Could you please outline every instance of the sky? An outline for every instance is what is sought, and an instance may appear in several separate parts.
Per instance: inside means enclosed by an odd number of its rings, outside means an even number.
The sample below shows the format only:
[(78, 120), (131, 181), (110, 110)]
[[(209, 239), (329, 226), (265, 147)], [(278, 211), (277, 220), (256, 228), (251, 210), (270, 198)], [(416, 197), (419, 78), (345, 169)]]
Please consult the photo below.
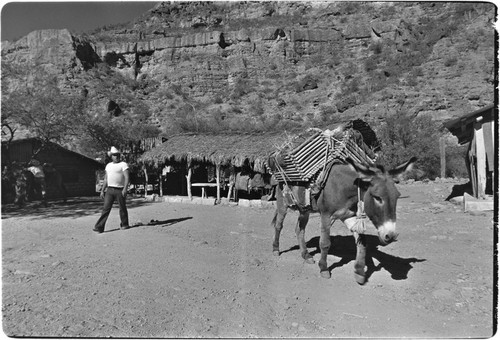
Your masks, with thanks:
[(98, 27), (111, 24), (124, 23), (136, 18), (148, 10), (154, 7), (158, 2), (141, 1), (112, 1), (106, 2), (102, 1), (82, 2), (73, 1), (61, 2), (24, 2), (20, 1), (12, 2), (6, 2), (2, 1), (1, 20), (1, 41), (5, 40), (14, 41), (22, 37), (35, 30), (54, 28), (59, 29), (66, 28), (75, 33), (87, 32)]

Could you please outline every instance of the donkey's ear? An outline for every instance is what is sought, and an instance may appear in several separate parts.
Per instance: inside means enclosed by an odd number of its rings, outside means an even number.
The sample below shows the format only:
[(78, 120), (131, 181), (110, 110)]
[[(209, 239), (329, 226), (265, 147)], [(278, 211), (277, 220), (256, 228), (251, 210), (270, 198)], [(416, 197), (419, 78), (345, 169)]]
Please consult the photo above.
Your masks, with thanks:
[(389, 175), (393, 177), (394, 179), (399, 181), (404, 173), (412, 169), (413, 168), (413, 164), (417, 161), (417, 157), (412, 157), (410, 160), (405, 163), (402, 164), (391, 170), (389, 170)]
[(345, 159), (347, 163), (351, 168), (352, 169), (358, 173), (358, 177), (362, 180), (365, 181), (369, 181), (376, 175), (377, 171), (375, 171), (375, 168), (370, 168), (370, 167), (363, 164), (359, 163), (349, 157)]

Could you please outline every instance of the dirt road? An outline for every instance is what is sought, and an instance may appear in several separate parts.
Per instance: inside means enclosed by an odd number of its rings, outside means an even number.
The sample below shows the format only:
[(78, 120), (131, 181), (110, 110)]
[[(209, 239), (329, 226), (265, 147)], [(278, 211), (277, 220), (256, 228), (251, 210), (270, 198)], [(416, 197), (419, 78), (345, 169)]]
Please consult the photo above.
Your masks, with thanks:
[[(129, 215), (132, 223), (159, 221), (156, 225), (142, 225), (121, 232), (117, 208), (113, 209), (104, 234), (91, 232), (102, 205), (98, 198), (74, 199), (65, 204), (54, 202), (47, 208), (32, 205), (20, 211), (4, 205), (2, 213), (3, 297), (3, 331), (10, 336), (53, 337), (355, 337), (363, 336), (418, 337), (487, 337), (493, 334), (493, 212), (473, 214), (463, 212), (460, 206), (444, 201), (455, 183), (419, 183), (399, 185), (402, 194), (398, 206), (399, 241), (385, 247), (375, 246), (368, 282), (363, 286), (357, 284), (353, 277), (354, 241), (340, 221), (332, 229), (332, 245), (328, 259), (332, 274), (332, 279), (321, 279), (318, 266), (304, 263), (300, 257), (294, 231), (297, 213), (291, 212), (285, 222), (279, 258), (272, 255), (272, 229), (269, 224), (273, 213), (270, 209), (164, 203), (148, 203), (136, 198), (130, 201)], [(318, 261), (319, 215), (312, 215), (306, 233), (309, 249)]]

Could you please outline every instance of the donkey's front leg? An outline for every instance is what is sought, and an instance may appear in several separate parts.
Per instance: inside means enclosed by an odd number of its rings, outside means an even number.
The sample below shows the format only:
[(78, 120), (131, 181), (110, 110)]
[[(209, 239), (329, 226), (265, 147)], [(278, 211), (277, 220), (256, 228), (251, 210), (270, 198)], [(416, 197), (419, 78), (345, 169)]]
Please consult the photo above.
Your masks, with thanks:
[(320, 273), (323, 278), (330, 278), (331, 276), (330, 272), (327, 265), (327, 257), (330, 247), (331, 243), (330, 238), (330, 230), (332, 223), (330, 215), (327, 213), (321, 213), (321, 231), (319, 245), (320, 246), (321, 256), (319, 261)]
[(364, 268), (365, 268), (366, 250), (366, 238), (364, 234), (360, 234), (353, 232), (357, 248), (356, 258), (354, 268), (354, 275), (356, 280), (358, 284), (363, 285), (366, 281), (366, 276)]
[(310, 213), (307, 211), (303, 211), (305, 212), (300, 212), (295, 231), (301, 252), (301, 256), (307, 263), (311, 264), (315, 263), (314, 259), (309, 253), (306, 246), (305, 237), (305, 229), (308, 222)]
[(278, 256), (280, 255), (279, 248), (279, 241), (281, 232), (283, 228), (283, 222), (287, 212), (287, 208), (285, 207), (280, 207), (278, 203), (278, 208), (276, 209), (274, 217), (271, 223), (275, 231), (273, 243), (273, 255)]

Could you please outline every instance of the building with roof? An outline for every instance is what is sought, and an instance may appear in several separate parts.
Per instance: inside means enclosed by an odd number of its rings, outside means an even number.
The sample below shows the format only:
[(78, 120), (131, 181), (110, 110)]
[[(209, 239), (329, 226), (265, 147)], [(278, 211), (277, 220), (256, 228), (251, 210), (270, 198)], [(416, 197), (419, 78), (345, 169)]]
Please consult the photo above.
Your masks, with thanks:
[(498, 162), (498, 139), (495, 137), (498, 130), (495, 127), (498, 120), (498, 111), (496, 106), (492, 104), (483, 108), (454, 119), (446, 121), (444, 125), (450, 132), (458, 138), (459, 144), (463, 145), (469, 143), (466, 160), (473, 191), (473, 196), (478, 199), (488, 199), (487, 194), (492, 195), (497, 193), (498, 187), (495, 183), (499, 179), (494, 177)]
[(265, 165), (271, 151), (283, 142), (283, 133), (185, 133), (170, 137), (167, 141), (143, 154), (139, 160), (149, 167), (160, 168), (173, 166), (186, 171), (176, 178), (177, 185), (186, 176), (185, 188), (190, 199), (192, 184), (192, 180), (205, 183), (208, 188), (209, 182), (214, 182), (214, 186), (217, 190), (217, 199), (220, 200), (221, 195), (220, 188), (223, 180), (220, 176), (222, 172), (228, 173), (230, 168), (246, 168), (255, 172), (266, 173)]
[[(63, 147), (55, 143), (50, 142), (36, 154), (36, 159), (43, 163), (50, 163), (61, 177), (69, 197), (96, 195), (96, 172), (104, 170), (104, 164), (86, 156)], [(40, 149), (41, 141), (36, 138), (29, 138), (25, 139), (14, 140), (9, 143), (2, 143), (2, 167), (15, 163), (26, 166), (33, 157), (35, 151)], [(47, 183), (47, 197), (54, 198), (62, 197), (63, 193), (57, 188)]]

